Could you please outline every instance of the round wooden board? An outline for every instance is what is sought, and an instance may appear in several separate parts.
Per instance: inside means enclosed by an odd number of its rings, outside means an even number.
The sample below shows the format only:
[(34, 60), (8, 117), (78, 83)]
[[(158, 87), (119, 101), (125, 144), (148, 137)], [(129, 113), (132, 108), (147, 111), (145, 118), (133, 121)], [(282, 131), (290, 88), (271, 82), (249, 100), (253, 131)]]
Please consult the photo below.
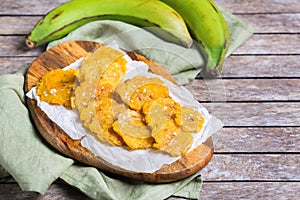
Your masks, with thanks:
[[(73, 140), (57, 125), (50, 120), (47, 116), (37, 105), (35, 100), (27, 98), (28, 106), (34, 122), (37, 128), (44, 139), (56, 149), (62, 153), (78, 161), (88, 165), (93, 166), (107, 172), (133, 179), (150, 182), (161, 183), (171, 182), (183, 179), (195, 173), (204, 167), (210, 160), (213, 154), (213, 148), (212, 139), (210, 138), (204, 143), (200, 145), (190, 153), (169, 165), (165, 165), (155, 172), (153, 173), (139, 173), (128, 171), (112, 165), (99, 157), (94, 155), (80, 144), (80, 140)], [(89, 52), (104, 44), (86, 41), (73, 41), (60, 44), (41, 54), (31, 65), (26, 73), (25, 82), (25, 91), (27, 92), (36, 85), (37, 81), (46, 73), (51, 70), (67, 66), (85, 55)], [(140, 55), (131, 52), (127, 54), (133, 59), (145, 61), (150, 67), (150, 71), (163, 76), (168, 79), (174, 82), (175, 81), (162, 67)]]

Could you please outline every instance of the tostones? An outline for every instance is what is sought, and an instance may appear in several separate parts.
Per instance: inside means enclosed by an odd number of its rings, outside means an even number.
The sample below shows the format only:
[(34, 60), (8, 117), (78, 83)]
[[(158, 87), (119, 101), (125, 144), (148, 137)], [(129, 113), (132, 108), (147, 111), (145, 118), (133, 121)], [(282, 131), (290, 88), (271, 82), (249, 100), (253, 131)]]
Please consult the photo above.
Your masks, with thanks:
[(80, 118), (83, 122), (84, 126), (90, 129), (101, 141), (120, 146), (123, 142), (122, 138), (113, 130), (112, 125), (115, 119), (114, 113), (115, 111), (114, 107), (119, 108), (121, 107), (111, 98), (117, 85), (125, 74), (127, 69), (126, 66), (127, 62), (124, 57), (124, 53), (106, 46), (101, 46), (92, 53), (89, 53), (83, 61), (81, 66), (78, 71), (77, 78), (78, 76), (78, 85), (75, 86), (74, 97), (74, 103), (80, 114)]
[(169, 96), (169, 92), (168, 87), (164, 85), (163, 81), (162, 81), (158, 78), (149, 78), (142, 76), (136, 76), (131, 79), (126, 81), (122, 84), (116, 88), (116, 93), (119, 94), (119, 95), (123, 102), (127, 104), (131, 109), (139, 111), (141, 110), (143, 106), (147, 101), (161, 97), (167, 97)]
[(45, 74), (37, 84), (37, 95), (41, 96), (39, 100), (47, 102), (51, 104), (62, 105), (68, 108), (71, 108), (71, 98), (74, 85), (75, 81), (75, 71), (74, 69), (64, 70), (60, 69), (56, 69), (49, 72)]
[(129, 109), (125, 112), (123, 112), (118, 115), (118, 119), (115, 121), (113, 125), (113, 129), (122, 137), (127, 146), (131, 148), (132, 149), (142, 149), (151, 148), (154, 141), (152, 137), (151, 129), (145, 124), (144, 119), (141, 113)]

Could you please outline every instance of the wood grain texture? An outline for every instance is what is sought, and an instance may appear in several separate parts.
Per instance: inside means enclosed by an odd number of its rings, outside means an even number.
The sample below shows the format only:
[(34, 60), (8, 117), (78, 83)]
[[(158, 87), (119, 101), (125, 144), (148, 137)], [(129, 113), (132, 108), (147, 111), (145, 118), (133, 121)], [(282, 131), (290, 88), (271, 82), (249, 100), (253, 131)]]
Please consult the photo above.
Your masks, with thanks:
[[(36, 105), (36, 101), (27, 98), (27, 103), (33, 120), (39, 131), (49, 144), (62, 153), (80, 162), (90, 165), (107, 172), (130, 178), (144, 181), (162, 183), (171, 182), (183, 179), (195, 173), (207, 165), (212, 156), (213, 152), (212, 142), (210, 138), (205, 142), (183, 157), (172, 163), (163, 165), (160, 169), (152, 173), (140, 173), (126, 170), (107, 162), (100, 157), (95, 155), (87, 149), (81, 146), (80, 140), (72, 140), (59, 126), (52, 122), (42, 110)], [(103, 44), (92, 42), (74, 41), (60, 44), (41, 54), (31, 65), (26, 73), (25, 86), (25, 91), (29, 91), (40, 79), (44, 74), (54, 69), (65, 67), (74, 62), (96, 48), (103, 45)], [(138, 54), (132, 53), (127, 53), (133, 59), (134, 59), (143, 61), (149, 65), (150, 71), (154, 72), (162, 76), (171, 81), (176, 82), (162, 67)]]
[(214, 148), (216, 153), (254, 153), (266, 153), (270, 152), (275, 153), (291, 153), (300, 152), (300, 127), (250, 127), (240, 128), (234, 127), (236, 128), (224, 128), (213, 137), (214, 143)]
[(0, 35), (0, 57), (8, 57), (12, 56), (17, 57), (32, 56), (36, 57), (40, 55), (45, 49), (44, 47), (41, 47), (31, 50), (26, 46), (25, 45), (25, 40), (26, 36), (13, 35), (5, 36)]
[(300, 49), (298, 48), (300, 43), (300, 35), (298, 34), (277, 34), (273, 35), (265, 34), (261, 34), (257, 35), (254, 35), (232, 54), (243, 55), (296, 55), (300, 54)]
[[(255, 181), (259, 180), (270, 181), (300, 181), (300, 170), (299, 166), (300, 160), (300, 154), (270, 154), (266, 153), (262, 154), (257, 154), (214, 154), (213, 158), (209, 164), (204, 168), (201, 171), (202, 176), (205, 181)], [(241, 145), (246, 144), (246, 141)]]
[(9, 74), (14, 73), (24, 68), (25, 67), (27, 67), (34, 61), (35, 57), (6, 57), (0, 59), (0, 75), (5, 74)]
[(6, 33), (15, 34), (29, 34), (31, 30), (37, 22), (41, 17), (42, 16), (32, 16), (28, 15), (30, 16), (0, 16), (0, 23), (3, 27), (7, 27), (4, 29), (0, 29), (0, 34), (8, 34)]
[(253, 28), (255, 29), (255, 33), (263, 33), (268, 34), (285, 33), (296, 34), (300, 32), (300, 14), (296, 13), (291, 14), (289, 13), (269, 13), (265, 14), (244, 14), (236, 15), (246, 22), (252, 24)]
[(48, 191), (45, 192), (45, 194), (39, 194), (35, 192), (23, 192), (19, 186), (15, 183), (0, 183), (0, 199), (11, 200), (90, 200), (90, 198), (89, 198), (80, 191), (75, 188), (65, 184), (57, 181), (57, 182), (53, 184), (49, 187)]
[(45, 15), (45, 14), (59, 5), (68, 1), (69, 0), (63, 0), (47, 1), (43, 1), (33, 0), (35, 1), (27, 0), (22, 0), (14, 2), (13, 3), (9, 0), (1, 0), (0, 5), (0, 15)]
[[(205, 80), (201, 79), (195, 80), (190, 84), (186, 87), (191, 91), (192, 91), (196, 98), (201, 101), (213, 101), (222, 100), (222, 98), (226, 101), (235, 101), (239, 102), (246, 101), (300, 101), (300, 94), (299, 90), (300, 86), (300, 79), (279, 79), (273, 78), (275, 79), (227, 79)], [(223, 97), (219, 94), (223, 92), (224, 93)], [(218, 95), (220, 97), (215, 97)]]
[(300, 182), (205, 182), (202, 189), (200, 193), (200, 199), (244, 199), (251, 200), (262, 199), (266, 200), (277, 199), (284, 199), (295, 200), (299, 199), (300, 193)]
[(231, 56), (225, 60), (223, 68), (223, 72), (221, 73), (221, 77), (228, 78), (274, 78), (278, 77), (285, 78), (300, 78), (300, 70), (299, 65), (300, 55), (242, 55), (240, 56)]
[(297, 0), (287, 0), (283, 1), (279, 0), (254, 0), (256, 1), (250, 0), (215, 0), (219, 5), (231, 12), (236, 13), (245, 14), (266, 13), (299, 13), (300, 11), (300, 2)]
[(260, 102), (256, 103), (203, 103), (201, 104), (209, 110), (212, 114), (218, 117), (223, 120), (225, 126), (238, 126), (236, 127), (245, 126), (259, 126), (257, 127), (266, 126), (300, 126), (300, 102)]

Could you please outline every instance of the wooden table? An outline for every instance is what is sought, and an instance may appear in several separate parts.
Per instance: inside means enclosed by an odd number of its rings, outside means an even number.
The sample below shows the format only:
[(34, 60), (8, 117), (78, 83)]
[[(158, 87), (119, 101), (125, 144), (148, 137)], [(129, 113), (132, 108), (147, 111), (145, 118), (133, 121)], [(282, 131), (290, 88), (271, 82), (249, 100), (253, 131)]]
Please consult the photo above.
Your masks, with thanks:
[[(217, 83), (225, 89), (226, 101), (210, 98), (208, 90), (202, 79), (197, 79), (189, 85), (197, 98), (210, 111), (224, 120), (225, 126), (215, 140), (215, 151), (212, 161), (202, 171), (204, 182), (200, 195), (202, 199), (299, 199), (300, 195), (300, 42), (300, 0), (295, 0), (215, 0), (223, 7), (253, 25), (256, 30), (254, 36), (225, 61), (223, 72)], [(24, 39), (38, 19), (48, 11), (67, 0), (44, 1), (34, 0), (22, 0), (18, 1), (0, 0), (0, 74), (12, 73), (31, 63), (44, 49), (40, 48), (29, 51), (24, 44)], [(75, 189), (57, 180), (43, 196), (32, 192), (22, 192), (17, 183), (0, 183), (0, 199), (88, 199), (87, 197)], [(172, 197), (168, 199), (179, 199)]]

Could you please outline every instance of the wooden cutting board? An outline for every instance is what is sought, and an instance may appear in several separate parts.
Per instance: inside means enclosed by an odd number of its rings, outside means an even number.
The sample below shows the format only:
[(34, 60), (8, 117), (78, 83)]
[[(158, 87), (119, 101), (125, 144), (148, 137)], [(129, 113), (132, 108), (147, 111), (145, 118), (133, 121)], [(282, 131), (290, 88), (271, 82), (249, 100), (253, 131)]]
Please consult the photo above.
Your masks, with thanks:
[[(138, 173), (122, 169), (107, 162), (99, 157), (94, 155), (85, 148), (81, 146), (80, 140), (73, 140), (57, 125), (49, 119), (45, 113), (38, 107), (35, 100), (27, 98), (28, 106), (33, 120), (38, 130), (45, 140), (57, 150), (63, 154), (87, 165), (93, 166), (106, 172), (128, 178), (150, 182), (162, 183), (171, 182), (183, 179), (195, 173), (206, 165), (210, 160), (213, 154), (213, 148), (212, 139), (210, 138), (204, 143), (200, 145), (190, 153), (171, 164), (162, 166), (160, 169), (153, 173)], [(25, 82), (25, 91), (28, 92), (32, 87), (36, 86), (37, 81), (46, 73), (51, 70), (67, 66), (85, 55), (97, 47), (101, 46), (102, 44), (94, 42), (80, 41), (73, 41), (60, 44), (41, 54), (31, 65), (26, 73)], [(174, 82), (175, 81), (162, 67), (140, 55), (132, 52), (127, 54), (134, 60), (141, 60), (145, 62), (149, 65), (152, 72), (163, 76), (168, 79)]]

